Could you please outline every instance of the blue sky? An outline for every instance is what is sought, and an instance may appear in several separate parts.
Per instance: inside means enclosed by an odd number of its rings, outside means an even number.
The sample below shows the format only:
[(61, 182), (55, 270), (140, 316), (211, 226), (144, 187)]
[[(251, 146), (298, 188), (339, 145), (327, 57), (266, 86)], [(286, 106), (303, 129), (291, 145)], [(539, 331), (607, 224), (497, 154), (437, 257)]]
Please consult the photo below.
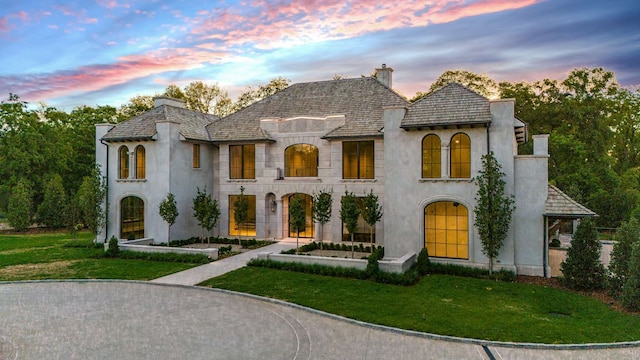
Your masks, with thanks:
[(393, 68), (393, 88), (409, 97), (425, 89), (447, 69), (463, 69), (486, 74), (498, 81), (533, 81), (545, 78), (562, 79), (572, 69), (578, 67), (602, 67), (615, 72), (620, 85), (631, 87), (640, 86), (640, 0), (491, 0), (359, 1), (332, 0), (274, 1), (122, 0), (16, 1), (2, 0), (0, 21), (0, 99), (6, 99), (11, 92), (32, 103), (43, 102), (69, 110), (78, 105), (122, 105), (132, 96), (159, 93), (170, 83), (183, 86), (195, 80), (218, 84), (234, 98), (249, 86), (264, 84), (274, 77), (282, 76), (296, 82), (330, 79), (336, 74), (352, 77), (369, 74), (383, 63)]

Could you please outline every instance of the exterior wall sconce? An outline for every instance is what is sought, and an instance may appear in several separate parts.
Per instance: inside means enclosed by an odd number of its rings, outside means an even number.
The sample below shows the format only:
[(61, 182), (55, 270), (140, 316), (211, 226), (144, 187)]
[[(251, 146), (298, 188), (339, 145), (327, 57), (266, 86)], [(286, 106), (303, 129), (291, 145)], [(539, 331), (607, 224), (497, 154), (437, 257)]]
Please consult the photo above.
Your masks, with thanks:
[(276, 212), (277, 208), (277, 204), (275, 200), (272, 200), (270, 204), (270, 208), (272, 212)]

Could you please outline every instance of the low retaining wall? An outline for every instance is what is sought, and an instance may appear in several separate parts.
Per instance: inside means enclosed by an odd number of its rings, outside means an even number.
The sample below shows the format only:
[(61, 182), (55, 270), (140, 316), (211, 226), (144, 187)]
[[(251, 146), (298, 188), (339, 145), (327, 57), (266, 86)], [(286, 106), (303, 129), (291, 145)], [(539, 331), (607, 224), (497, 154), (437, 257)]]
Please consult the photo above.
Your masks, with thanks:
[[(353, 268), (361, 270), (366, 270), (368, 260), (362, 259), (339, 258), (316, 256), (281, 254), (275, 254), (271, 252), (258, 253), (258, 259), (265, 260), (269, 260), (283, 262), (294, 262), (312, 265), (322, 265), (334, 267)], [(387, 272), (399, 273), (403, 273), (407, 271), (415, 261), (417, 255), (414, 253), (410, 253), (398, 259), (384, 260), (380, 260), (379, 263), (380, 270)]]
[[(164, 246), (151, 246), (146, 244), (152, 242), (152, 239), (140, 239), (138, 240), (128, 241), (119, 243), (120, 250), (125, 251), (130, 251), (154, 253), (166, 253), (189, 254), (204, 254), (213, 260), (218, 260), (218, 248), (197, 249), (193, 248), (168, 247)], [(108, 244), (105, 244), (105, 249), (107, 248)]]

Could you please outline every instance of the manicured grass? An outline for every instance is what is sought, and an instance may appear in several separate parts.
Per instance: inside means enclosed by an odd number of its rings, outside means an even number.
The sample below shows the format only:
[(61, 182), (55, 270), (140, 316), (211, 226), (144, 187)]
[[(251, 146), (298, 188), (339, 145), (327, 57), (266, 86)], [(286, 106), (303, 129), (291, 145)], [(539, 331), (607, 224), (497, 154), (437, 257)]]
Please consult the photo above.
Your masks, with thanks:
[(60, 233), (52, 234), (16, 235), (0, 235), (0, 281), (32, 280), (47, 279), (91, 279), (95, 278), (110, 279), (149, 280), (193, 267), (200, 264), (142, 260), (136, 259), (115, 259), (105, 258), (103, 248), (93, 247), (91, 241), (92, 235), (88, 233), (81, 233), (77, 235), (77, 240), (73, 240), (68, 234)]
[(597, 300), (565, 291), (541, 286), (439, 275), (431, 275), (424, 278), (415, 286), (405, 287), (358, 280), (328, 277), (255, 267), (247, 267), (207, 281), (201, 285), (255, 294), (279, 299), (355, 319), (400, 328), (445, 335), (500, 341), (544, 343), (592, 343), (640, 340), (640, 316), (616, 312)]

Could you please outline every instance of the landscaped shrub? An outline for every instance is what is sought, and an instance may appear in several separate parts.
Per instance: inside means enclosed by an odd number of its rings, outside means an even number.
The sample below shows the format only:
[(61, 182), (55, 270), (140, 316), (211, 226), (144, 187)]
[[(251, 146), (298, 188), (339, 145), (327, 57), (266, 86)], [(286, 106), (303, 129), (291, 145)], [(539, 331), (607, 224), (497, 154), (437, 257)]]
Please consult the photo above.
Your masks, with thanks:
[(120, 251), (117, 257), (121, 259), (156, 261), (167, 262), (189, 263), (198, 264), (205, 264), (211, 261), (207, 255), (203, 254), (188, 254), (166, 253), (140, 252), (134, 251)]
[(430, 269), (430, 262), (428, 252), (425, 246), (419, 253), (417, 259), (416, 265), (418, 273), (422, 276), (426, 275), (429, 273)]
[(640, 242), (635, 242), (632, 246), (631, 256), (629, 262), (629, 266), (627, 270), (627, 277), (622, 290), (622, 302), (625, 307), (630, 310), (636, 311), (640, 310)]
[(516, 279), (516, 275), (511, 271), (503, 269), (494, 272), (490, 276), (488, 270), (484, 269), (452, 264), (431, 263), (429, 273), (465, 277), (485, 279), (491, 279), (499, 281), (514, 282)]
[(598, 239), (598, 233), (593, 222), (588, 217), (581, 221), (571, 242), (571, 246), (567, 251), (567, 259), (561, 263), (561, 269), (563, 276), (562, 280), (565, 286), (572, 289), (585, 290), (600, 289), (604, 287), (605, 279), (605, 272), (603, 264), (600, 261), (600, 255), (601, 245)]
[(109, 241), (108, 244), (108, 248), (105, 253), (105, 256), (114, 258), (119, 257), (120, 253), (120, 251), (118, 243), (118, 239), (114, 236), (112, 236)]
[(609, 287), (612, 295), (616, 296), (620, 294), (628, 276), (628, 271), (632, 250), (632, 245), (636, 242), (640, 242), (640, 222), (633, 217), (629, 222), (623, 223), (616, 236), (616, 241), (611, 254), (611, 261), (609, 267), (611, 275), (609, 279)]
[(63, 244), (62, 246), (65, 248), (104, 248), (104, 245), (101, 243), (96, 243), (91, 240), (74, 240), (76, 241), (71, 241)]
[(367, 266), (365, 272), (367, 277), (369, 278), (374, 277), (372, 278), (376, 278), (378, 277), (380, 272), (378, 260), (378, 254), (379, 253), (375, 252), (368, 257), (368, 261)]

